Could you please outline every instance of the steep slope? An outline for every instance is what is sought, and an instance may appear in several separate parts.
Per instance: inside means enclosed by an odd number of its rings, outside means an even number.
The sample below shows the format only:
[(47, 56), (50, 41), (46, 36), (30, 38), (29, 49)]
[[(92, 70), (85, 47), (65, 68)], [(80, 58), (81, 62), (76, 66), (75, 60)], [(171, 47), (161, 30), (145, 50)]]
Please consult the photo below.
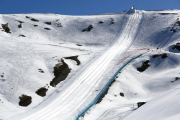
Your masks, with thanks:
[[(100, 52), (112, 43), (119, 30), (122, 23), (122, 14), (114, 15), (81, 16), (71, 16), (51, 14), (22, 14), (8, 15), (0, 15), (1, 30), (0, 33), (0, 66), (0, 98), (1, 102), (0, 107), (0, 118), (5, 118), (10, 117), (19, 113), (26, 111), (35, 107), (48, 98), (49, 98), (52, 93), (58, 93), (58, 89), (73, 75), (83, 66)], [(55, 79), (57, 75), (61, 75), (65, 77), (58, 77), (59, 82), (55, 88), (53, 83), (51, 86), (50, 82)], [(75, 60), (67, 58), (73, 58), (70, 56), (78, 56), (77, 59), (81, 62), (78, 65)], [(89, 31), (82, 31), (90, 25), (93, 25), (93, 28)], [(68, 83), (70, 84), (73, 83), (73, 80)], [(68, 72), (61, 72), (65, 70)], [(104, 23), (100, 23), (101, 20)]]
[(144, 120), (142, 119), (150, 120), (154, 119), (161, 120), (178, 120), (180, 117), (179, 110), (180, 112), (180, 106), (179, 108), (180, 100), (179, 102), (180, 96), (180, 92), (179, 88), (174, 88), (174, 89), (164, 93), (165, 94), (161, 95), (154, 99), (147, 102), (147, 104), (146, 104), (140, 108), (135, 112), (126, 117), (124, 120), (133, 120), (131, 119), (138, 120)]
[[(75, 82), (60, 94), (59, 95), (57, 99), (56, 99), (50, 104), (46, 107), (40, 110), (29, 116), (24, 118), (29, 120), (32, 119), (63, 119), (61, 120), (70, 119), (75, 119), (76, 116), (78, 112), (79, 111), (83, 110), (86, 105), (88, 106), (89, 103), (94, 97), (98, 92), (95, 92), (97, 87), (101, 86), (98, 84), (109, 80), (108, 77), (101, 79), (105, 76), (103, 75), (109, 74), (110, 76), (109, 70), (111, 71), (113, 76), (113, 69), (110, 69), (109, 66), (113, 67), (117, 65), (117, 64), (118, 63), (113, 61), (117, 61), (116, 56), (122, 56), (118, 58), (120, 59), (124, 56), (123, 55), (129, 48), (132, 44), (135, 37), (139, 28), (139, 24), (140, 24), (143, 13), (140, 11), (136, 11), (136, 13), (132, 14), (125, 14), (123, 20), (124, 18), (124, 22), (122, 28), (120, 32), (117, 36), (114, 43), (106, 50), (103, 52), (89, 64), (88, 64), (87, 68), (84, 68), (76, 73), (76, 76), (75, 76), (70, 79), (74, 79)], [(21, 115), (16, 117), (12, 119), (22, 119)], [(27, 115), (22, 115), (23, 117)], [(35, 109), (33, 112), (36, 111)]]
[[(165, 99), (160, 99), (159, 95), (160, 95), (166, 92), (180, 87), (179, 80), (179, 62), (180, 56), (178, 48), (180, 39), (180, 27), (178, 23), (179, 19), (180, 11), (178, 10), (169, 10), (167, 11), (144, 11), (144, 18), (140, 29), (137, 38), (131, 48), (147, 48), (150, 50), (145, 54), (139, 58), (134, 61), (124, 69), (119, 74), (107, 92), (107, 93), (101, 102), (92, 108), (85, 114), (84, 119), (87, 120), (97, 119), (98, 120), (131, 120), (136, 118), (138, 120), (151, 119), (155, 119), (160, 120), (166, 118), (162, 116), (164, 116), (168, 119), (176, 120), (179, 115), (176, 108), (169, 110), (164, 108), (173, 102), (178, 100), (178, 96), (176, 98), (175, 94), (171, 94), (173, 98), (168, 97), (171, 93), (169, 91), (166, 97), (169, 101)], [(143, 109), (137, 109), (137, 102), (146, 102), (148, 103), (141, 107), (147, 106)], [(156, 97), (163, 102), (164, 105), (156, 103)], [(149, 100), (154, 99), (155, 97), (154, 104), (149, 104)], [(158, 111), (151, 112), (157, 108), (158, 108)], [(178, 88), (175, 92), (178, 94)], [(158, 113), (162, 113), (160, 116)], [(161, 111), (164, 111), (163, 114)], [(166, 113), (169, 112), (169, 114)]]
[[(179, 87), (179, 63), (180, 24), (180, 10), (169, 10), (167, 11), (132, 11), (127, 14), (95, 15), (93, 16), (69, 16), (53, 14), (29, 14), (7, 15), (0, 15), (0, 22), (1, 24), (0, 33), (0, 119), (76, 119), (79, 114), (86, 109), (118, 69), (122, 67), (128, 60), (138, 55), (143, 53), (143, 55), (126, 66), (119, 74), (103, 99), (89, 110), (84, 116), (84, 120), (112, 120), (121, 119), (129, 120), (135, 117), (139, 120), (143, 120), (146, 114), (149, 118), (163, 119), (165, 115), (167, 119), (177, 119), (179, 115), (178, 108), (171, 107), (171, 112), (168, 114), (167, 104), (177, 102), (179, 93), (178, 89), (172, 90)], [(141, 108), (137, 109), (137, 102), (148, 102)], [(157, 118), (157, 112), (151, 112), (157, 109), (162, 112), (165, 109)], [(165, 95), (167, 90), (171, 90), (169, 96)]]

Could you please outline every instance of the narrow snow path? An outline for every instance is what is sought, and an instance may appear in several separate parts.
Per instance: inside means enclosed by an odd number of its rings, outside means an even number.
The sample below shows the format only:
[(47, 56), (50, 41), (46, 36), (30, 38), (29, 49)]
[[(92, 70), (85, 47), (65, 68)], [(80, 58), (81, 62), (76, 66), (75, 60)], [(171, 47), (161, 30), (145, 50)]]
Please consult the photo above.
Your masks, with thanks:
[[(101, 79), (104, 74), (108, 68), (109, 65), (115, 66), (112, 61), (116, 56), (118, 54), (119, 56), (119, 54), (123, 57), (124, 53), (128, 50), (134, 40), (135, 37), (142, 17), (142, 13), (141, 11), (137, 11), (133, 14), (126, 14), (125, 17), (128, 20), (125, 20), (124, 25), (120, 33), (117, 37), (114, 44), (96, 59), (87, 69), (80, 73), (78, 78), (76, 78), (75, 82), (59, 95), (58, 98), (53, 101), (46, 107), (31, 115), (23, 119), (26, 120), (58, 120), (75, 119), (75, 115), (77, 115), (77, 111), (78, 111), (82, 110), (82, 106), (86, 104), (88, 99), (90, 99), (90, 94), (94, 88), (94, 87)], [(15, 119), (20, 119), (18, 118), (12, 118)]]

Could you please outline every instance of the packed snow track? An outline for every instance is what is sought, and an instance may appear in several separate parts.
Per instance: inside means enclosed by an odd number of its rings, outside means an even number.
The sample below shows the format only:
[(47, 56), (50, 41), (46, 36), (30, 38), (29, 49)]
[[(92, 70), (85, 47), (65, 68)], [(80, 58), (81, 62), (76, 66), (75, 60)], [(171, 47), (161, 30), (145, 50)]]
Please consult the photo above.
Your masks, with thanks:
[(112, 62), (117, 56), (117, 54), (121, 56), (122, 59), (125, 53), (130, 47), (135, 39), (137, 32), (139, 28), (140, 24), (143, 14), (143, 12), (141, 11), (136, 10), (135, 13), (125, 14), (124, 15), (124, 22), (119, 33), (116, 38), (113, 44), (107, 48), (107, 49), (91, 62), (87, 68), (82, 70), (78, 71), (78, 77), (73, 78), (73, 77), (70, 79), (75, 79), (75, 82), (73, 83), (66, 89), (63, 92), (59, 93), (58, 97), (45, 107), (39, 108), (41, 109), (35, 108), (33, 108), (38, 110), (31, 111), (27, 111), (26, 113), (10, 118), (16, 120), (22, 119), (25, 120), (67, 120), (76, 119), (77, 116), (79, 111), (82, 111), (85, 105), (88, 105), (87, 102), (91, 97), (92, 92), (100, 81), (102, 81), (102, 78), (104, 74), (109, 74), (111, 73), (107, 73), (108, 66), (115, 66), (117, 65)]

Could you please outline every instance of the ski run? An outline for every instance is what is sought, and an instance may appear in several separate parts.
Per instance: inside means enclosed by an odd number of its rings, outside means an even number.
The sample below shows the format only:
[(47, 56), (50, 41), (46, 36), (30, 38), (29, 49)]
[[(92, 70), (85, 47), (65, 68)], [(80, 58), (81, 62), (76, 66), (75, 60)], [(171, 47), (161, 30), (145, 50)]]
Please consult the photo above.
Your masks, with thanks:
[(151, 120), (178, 120), (180, 117), (180, 89), (180, 17), (180, 10), (149, 11), (139, 10), (132, 8), (126, 13), (119, 13), (98, 15), (86, 16), (72, 16), (53, 14), (8, 14), (0, 15), (0, 21), (1, 25), (0, 30), (0, 110), (0, 120), (78, 120)]

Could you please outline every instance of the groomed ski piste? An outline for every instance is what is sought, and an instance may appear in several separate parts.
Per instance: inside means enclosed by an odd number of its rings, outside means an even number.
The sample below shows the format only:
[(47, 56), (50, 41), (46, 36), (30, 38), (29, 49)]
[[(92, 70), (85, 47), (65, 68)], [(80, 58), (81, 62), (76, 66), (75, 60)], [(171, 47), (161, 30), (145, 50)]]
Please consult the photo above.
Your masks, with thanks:
[[(75, 79), (74, 83), (70, 86), (62, 93), (50, 104), (46, 107), (38, 111), (27, 117), (23, 118), (19, 118), (19, 116), (18, 115), (17, 119), (25, 119), (29, 120), (36, 119), (48, 119), (46, 120), (55, 119), (63, 119), (61, 120), (70, 119), (76, 117), (77, 117), (78, 111), (82, 111), (85, 105), (88, 106), (89, 100), (93, 100), (94, 94), (92, 98), (92, 91), (95, 91), (95, 86), (99, 87), (98, 83), (100, 83), (106, 79), (103, 76), (107, 75), (105, 74), (110, 74), (108, 69), (109, 69), (111, 65), (111, 69), (112, 69), (116, 66), (116, 62), (113, 61), (117, 56), (117, 54), (119, 54), (118, 56), (122, 56), (130, 47), (131, 46), (139, 28), (139, 24), (140, 24), (143, 13), (140, 11), (131, 10), (130, 12), (124, 15), (123, 27), (122, 28), (119, 34), (115, 39), (115, 41), (110, 47), (98, 56), (100, 57), (95, 58), (86, 69), (82, 71), (80, 70), (78, 74), (80, 75), (77, 78), (73, 77), (70, 79)], [(112, 73), (114, 72), (111, 70), (111, 74)], [(109, 79), (105, 80), (108, 81)], [(108, 78), (110, 77), (105, 77)], [(15, 119), (17, 118), (12, 118)]]
[[(6, 33), (2, 29), (1, 42), (1, 69), (3, 78), (0, 84), (1, 99), (2, 103), (0, 105), (2, 109), (0, 112), (0, 119), (15, 120), (74, 120), (78, 119), (91, 120), (130, 120), (135, 119), (139, 120), (150, 119), (155, 119), (159, 120), (163, 119), (176, 120), (179, 115), (180, 107), (175, 108), (171, 107), (171, 111), (168, 115), (169, 110), (164, 108), (169, 104), (178, 104), (179, 86), (179, 67), (176, 65), (180, 64), (178, 46), (180, 25), (178, 19), (180, 10), (156, 11), (145, 11), (132, 9), (126, 13), (88, 16), (83, 17), (79, 16), (60, 16), (51, 14), (47, 15), (35, 14), (20, 15), (6, 15), (1, 15), (1, 21), (4, 25), (8, 21), (12, 34)], [(60, 82), (55, 86), (48, 84), (53, 78), (53, 69), (54, 65), (62, 65), (62, 63), (68, 65), (70, 71), (64, 81)], [(25, 94), (32, 97), (30, 105), (24, 106), (18, 105), (20, 96)], [(48, 90), (45, 96), (37, 96), (37, 89), (43, 87)], [(96, 104), (97, 100), (101, 98), (106, 89), (108, 91), (102, 100)], [(139, 108), (136, 107), (138, 102), (148, 102)], [(77, 60), (67, 58), (78, 55), (79, 65)], [(46, 29), (35, 28), (39, 30), (33, 31), (35, 27), (43, 27)], [(159, 115), (156, 114), (163, 109), (166, 110)], [(163, 95), (168, 91), (171, 97)], [(146, 68), (139, 67), (145, 64)], [(33, 20), (30, 23), (27, 19)], [(89, 28), (90, 24), (92, 25), (90, 31)], [(40, 73), (35, 72), (39, 69)], [(20, 28), (17, 22), (21, 24)], [(17, 25), (19, 28), (21, 30), (17, 30)], [(16, 17), (20, 16), (20, 20)], [(57, 18), (61, 19), (58, 22)], [(113, 78), (115, 81), (112, 83)], [(163, 97), (160, 97), (161, 93)]]

